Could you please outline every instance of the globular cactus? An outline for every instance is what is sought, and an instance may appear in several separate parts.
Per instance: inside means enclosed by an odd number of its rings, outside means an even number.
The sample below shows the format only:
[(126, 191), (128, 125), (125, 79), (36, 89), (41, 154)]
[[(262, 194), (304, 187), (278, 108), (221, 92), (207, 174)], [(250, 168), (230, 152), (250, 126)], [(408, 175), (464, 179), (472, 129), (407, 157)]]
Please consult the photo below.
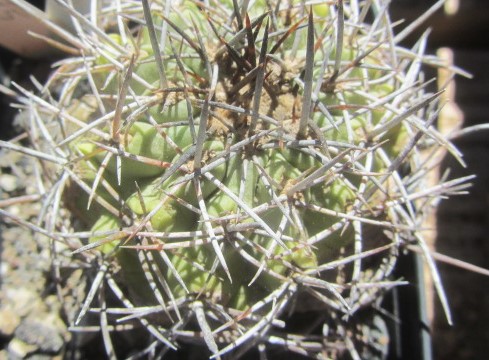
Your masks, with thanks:
[[(424, 247), (420, 224), (424, 211), (434, 200), (465, 187), (463, 178), (426, 190), (422, 181), (433, 165), (421, 155), (447, 149), (459, 158), (457, 150), (433, 127), (439, 108), (438, 93), (431, 93), (421, 70), (423, 64), (443, 66), (438, 59), (425, 55), (426, 36), (411, 49), (400, 46), (388, 14), (388, 1), (213, 1), (117, 1), (97, 6), (87, 19), (69, 7), (78, 37), (63, 34), (69, 45), (54, 44), (75, 54), (57, 63), (57, 68), (37, 96), (20, 88), (28, 121), (26, 127), (31, 143), (28, 148), (2, 142), (2, 146), (28, 153), (38, 160), (42, 170), (43, 204), (38, 225), (32, 227), (54, 240), (54, 252), (60, 241), (73, 251), (73, 262), (84, 268), (91, 283), (76, 323), (80, 323), (90, 309), (100, 312), (100, 328), (109, 356), (119, 351), (113, 347), (109, 326), (116, 327), (118, 320), (146, 330), (149, 340), (140, 354), (176, 349), (189, 342), (204, 345), (215, 359), (229, 353), (236, 357), (255, 347), (265, 356), (268, 348), (279, 347), (310, 356), (339, 355), (342, 348), (354, 353), (356, 340), (339, 331), (328, 337), (328, 321), (345, 324), (361, 308), (377, 301), (387, 289), (401, 283), (391, 277), (400, 248), (413, 241)], [(290, 317), (305, 311), (318, 313), (316, 327), (323, 331), (290, 329)]]

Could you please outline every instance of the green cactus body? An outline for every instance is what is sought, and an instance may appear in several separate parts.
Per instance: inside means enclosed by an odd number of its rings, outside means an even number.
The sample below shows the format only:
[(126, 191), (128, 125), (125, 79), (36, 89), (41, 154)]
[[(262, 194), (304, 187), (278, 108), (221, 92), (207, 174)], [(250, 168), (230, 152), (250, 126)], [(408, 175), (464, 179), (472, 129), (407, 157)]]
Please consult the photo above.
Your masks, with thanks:
[[(93, 30), (93, 18), (81, 41), (84, 56), (65, 63), (50, 79), (51, 88), (62, 87), (62, 94), (52, 102), (62, 110), (47, 119), (54, 137), (45, 142), (59, 144), (62, 152), (52, 149), (47, 153), (63, 157), (59, 171), (77, 198), (64, 197), (65, 206), (84, 224), (77, 231), (92, 234), (80, 242), (81, 251), (91, 251), (100, 258), (111, 277), (105, 279), (124, 306), (162, 307), (140, 323), (164, 346), (173, 347), (180, 339), (199, 338), (217, 358), (255, 340), (265, 347), (289, 335), (275, 328), (295, 298), (305, 299), (303, 310), (312, 302), (323, 312), (348, 313), (374, 301), (372, 294), (384, 293), (382, 284), (365, 296), (357, 285), (363, 281), (380, 284), (390, 278), (398, 246), (418, 235), (414, 227), (418, 211), (409, 194), (421, 187), (420, 178), (397, 170), (407, 164), (413, 173), (424, 171), (414, 134), (422, 132), (420, 138), (441, 143), (435, 129), (424, 128), (437, 98), (424, 93), (417, 55), (398, 46), (391, 33), (389, 20), (382, 10), (385, 1), (320, 2), (288, 1), (187, 1), (142, 3), (122, 0), (117, 15), (102, 5), (97, 21), (103, 22), (108, 35)], [(384, 260), (382, 270), (370, 268), (364, 252), (385, 246), (376, 256)], [(36, 101), (36, 112), (51, 114), (47, 101)], [(373, 23), (364, 22), (367, 14), (376, 17)], [(57, 181), (46, 177), (47, 188)], [(318, 355), (312, 347), (303, 351)]]

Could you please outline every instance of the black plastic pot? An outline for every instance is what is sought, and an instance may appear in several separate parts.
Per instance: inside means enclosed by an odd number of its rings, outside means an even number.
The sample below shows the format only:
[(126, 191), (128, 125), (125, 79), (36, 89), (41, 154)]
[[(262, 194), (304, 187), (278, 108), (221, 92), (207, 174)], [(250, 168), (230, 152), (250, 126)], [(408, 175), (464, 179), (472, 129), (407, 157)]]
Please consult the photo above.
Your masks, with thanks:
[(427, 301), (424, 281), (423, 260), (421, 255), (409, 252), (405, 254), (400, 255), (395, 273), (395, 278), (401, 278), (409, 282), (409, 285), (401, 286), (394, 288), (386, 297), (384, 303), (386, 308), (392, 312), (394, 319), (388, 323), (391, 336), (390, 343), (389, 355), (388, 359), (395, 360), (410, 360), (414, 359), (425, 360), (432, 360), (432, 344), (431, 333), (427, 313)]

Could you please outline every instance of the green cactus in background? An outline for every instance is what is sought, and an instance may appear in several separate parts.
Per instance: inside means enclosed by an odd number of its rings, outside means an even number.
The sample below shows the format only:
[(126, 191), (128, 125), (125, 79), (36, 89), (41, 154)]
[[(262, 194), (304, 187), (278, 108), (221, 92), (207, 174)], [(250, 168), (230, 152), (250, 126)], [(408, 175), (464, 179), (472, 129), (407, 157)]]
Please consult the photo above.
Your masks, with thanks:
[[(64, 242), (86, 265), (87, 273), (96, 274), (75, 324), (79, 324), (90, 309), (101, 308), (100, 327), (108, 355), (115, 354), (108, 325), (118, 317), (148, 332), (148, 344), (141, 353), (177, 348), (188, 342), (204, 344), (215, 359), (229, 353), (238, 358), (253, 346), (265, 354), (267, 348), (279, 347), (315, 357), (322, 353), (335, 354), (326, 334), (288, 333), (288, 315), (313, 310), (337, 320), (377, 301), (387, 289), (401, 283), (391, 278), (399, 250), (410, 241), (422, 243), (419, 222), (425, 208), (432, 200), (466, 187), (465, 179), (453, 181), (430, 191), (423, 190), (423, 177), (432, 165), (420, 157), (422, 150), (444, 148), (459, 157), (458, 152), (432, 125), (437, 116), (439, 92), (432, 94), (421, 70), (422, 65), (442, 66), (438, 59), (424, 54), (426, 37), (422, 37), (412, 50), (400, 46), (388, 14), (388, 1), (213, 1), (119, 1), (98, 6), (93, 19), (71, 11), (78, 37), (64, 36), (74, 56), (58, 62), (51, 77), (37, 96), (20, 88), (30, 123), (26, 125), (31, 144), (29, 149), (12, 144), (1, 145), (33, 155), (43, 168), (43, 208), (37, 229), (57, 242)], [(108, 320), (107, 310), (126, 307)]]

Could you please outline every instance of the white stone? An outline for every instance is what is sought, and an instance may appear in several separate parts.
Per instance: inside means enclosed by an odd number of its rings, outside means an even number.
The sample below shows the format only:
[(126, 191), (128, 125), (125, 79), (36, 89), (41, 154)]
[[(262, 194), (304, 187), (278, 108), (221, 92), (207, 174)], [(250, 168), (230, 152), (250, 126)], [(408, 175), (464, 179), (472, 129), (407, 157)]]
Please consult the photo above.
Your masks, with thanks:
[(12, 192), (16, 190), (18, 186), (18, 180), (16, 176), (9, 174), (1, 174), (0, 177), (0, 187), (3, 191), (8, 192)]

